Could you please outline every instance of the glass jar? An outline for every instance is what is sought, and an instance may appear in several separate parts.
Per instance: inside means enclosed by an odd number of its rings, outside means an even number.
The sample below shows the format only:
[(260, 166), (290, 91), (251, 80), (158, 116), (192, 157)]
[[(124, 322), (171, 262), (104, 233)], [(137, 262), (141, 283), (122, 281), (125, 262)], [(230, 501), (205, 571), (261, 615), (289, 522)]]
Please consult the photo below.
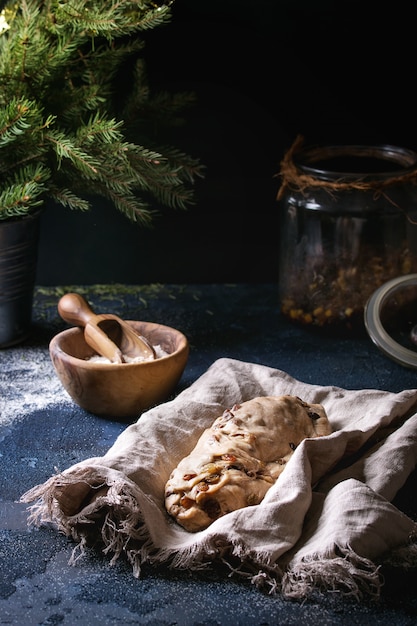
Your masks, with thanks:
[(278, 196), (281, 220), (280, 243), (279, 281), (281, 312), (291, 320), (309, 326), (338, 331), (364, 331), (364, 307), (369, 297), (377, 288), (390, 279), (417, 271), (417, 152), (393, 146), (337, 146), (302, 148), (298, 139), (282, 161), (280, 174), (282, 183)]

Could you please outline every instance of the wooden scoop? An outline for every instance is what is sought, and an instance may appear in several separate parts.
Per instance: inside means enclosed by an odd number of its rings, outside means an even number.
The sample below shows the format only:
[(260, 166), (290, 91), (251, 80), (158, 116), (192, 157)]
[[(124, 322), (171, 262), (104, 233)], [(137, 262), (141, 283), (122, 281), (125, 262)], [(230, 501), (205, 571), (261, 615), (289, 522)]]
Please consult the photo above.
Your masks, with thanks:
[(125, 363), (125, 357), (133, 358), (140, 357), (147, 360), (156, 358), (154, 349), (144, 337), (135, 332), (129, 324), (115, 315), (109, 314), (95, 314), (89, 304), (81, 295), (74, 293), (68, 293), (59, 300), (58, 311), (63, 320), (72, 325), (84, 327), (84, 336), (86, 343), (100, 355), (108, 359), (113, 363)]

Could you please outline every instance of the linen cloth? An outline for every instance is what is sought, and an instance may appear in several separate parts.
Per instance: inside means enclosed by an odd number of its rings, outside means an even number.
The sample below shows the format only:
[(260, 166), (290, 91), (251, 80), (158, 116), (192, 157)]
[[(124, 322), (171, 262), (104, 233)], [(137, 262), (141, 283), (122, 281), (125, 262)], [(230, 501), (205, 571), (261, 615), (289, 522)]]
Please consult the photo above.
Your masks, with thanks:
[[(383, 583), (378, 569), (383, 562), (402, 567), (417, 566), (417, 523), (390, 503), (417, 463), (417, 389), (411, 389), (396, 393), (370, 389), (348, 390), (332, 386), (324, 387), (301, 382), (280, 370), (223, 357), (214, 362), (202, 376), (174, 399), (147, 411), (123, 432), (104, 456), (87, 459), (53, 476), (43, 484), (34, 487), (22, 496), (22, 501), (31, 503), (28, 523), (40, 524), (52, 522), (75, 541), (73, 561), (77, 560), (88, 546), (99, 544), (113, 563), (123, 554), (130, 560), (134, 576), (140, 576), (144, 563), (164, 563), (173, 568), (200, 569), (222, 563), (226, 573), (244, 576), (260, 588), (292, 598), (302, 598), (315, 590), (334, 590), (359, 597), (378, 596)], [(187, 532), (166, 514), (164, 503), (164, 486), (173, 468), (192, 450), (203, 431), (227, 408), (255, 397), (266, 395), (295, 395), (310, 403), (321, 403), (326, 410), (333, 432), (325, 437), (304, 440), (297, 448), (277, 482), (270, 488), (262, 502), (230, 513), (213, 522), (207, 529), (196, 533)]]

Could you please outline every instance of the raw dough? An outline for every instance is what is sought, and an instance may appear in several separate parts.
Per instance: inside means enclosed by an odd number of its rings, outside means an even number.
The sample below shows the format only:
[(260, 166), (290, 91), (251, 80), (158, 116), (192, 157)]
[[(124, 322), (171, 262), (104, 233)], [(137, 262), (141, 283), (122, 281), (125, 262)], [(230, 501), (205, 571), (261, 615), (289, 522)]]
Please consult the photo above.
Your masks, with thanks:
[(204, 431), (192, 452), (179, 463), (166, 483), (165, 494), (165, 505), (168, 512), (180, 525), (190, 532), (202, 531), (216, 519), (234, 510), (259, 503), (282, 472), (297, 446), (303, 439), (324, 436), (332, 432), (324, 407), (319, 404), (309, 404), (297, 397), (287, 395), (258, 397), (226, 410), (214, 422), (212, 426)]

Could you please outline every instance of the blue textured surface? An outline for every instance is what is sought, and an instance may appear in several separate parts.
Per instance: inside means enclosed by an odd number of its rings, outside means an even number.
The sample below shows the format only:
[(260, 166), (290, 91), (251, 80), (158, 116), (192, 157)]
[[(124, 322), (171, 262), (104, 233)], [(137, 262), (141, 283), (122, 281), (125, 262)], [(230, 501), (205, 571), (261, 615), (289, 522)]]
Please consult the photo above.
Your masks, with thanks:
[[(66, 326), (57, 315), (56, 305), (63, 290), (49, 288), (36, 290), (32, 337), (24, 344), (0, 352), (0, 383), (1, 405), (0, 434), (0, 623), (23, 626), (54, 624), (122, 625), (127, 624), (224, 626), (290, 624), (388, 624), (409, 625), (417, 623), (416, 572), (410, 571), (406, 574), (385, 570), (386, 583), (379, 601), (358, 603), (335, 594), (315, 595), (301, 603), (267, 596), (249, 585), (225, 576), (223, 572), (190, 573), (148, 568), (139, 581), (132, 577), (130, 566), (121, 561), (111, 568), (106, 556), (90, 553), (73, 566), (68, 564), (74, 544), (48, 527), (35, 530), (27, 527), (26, 505), (17, 502), (23, 492), (46, 479), (56, 471), (83, 459), (103, 454), (127, 424), (90, 415), (72, 403), (61, 391), (49, 359), (48, 344), (54, 334)], [(242, 285), (201, 285), (95, 286), (80, 288), (97, 312), (112, 312), (126, 319), (144, 319), (176, 327), (187, 335), (191, 348), (189, 361), (177, 391), (189, 386), (218, 358), (225, 356), (278, 368), (305, 382), (349, 388), (376, 388), (395, 391), (416, 386), (417, 372), (398, 365), (382, 354), (366, 336), (359, 338), (325, 336), (293, 325), (279, 315), (277, 285)], [(394, 502), (405, 512), (417, 520), (414, 472)]]

